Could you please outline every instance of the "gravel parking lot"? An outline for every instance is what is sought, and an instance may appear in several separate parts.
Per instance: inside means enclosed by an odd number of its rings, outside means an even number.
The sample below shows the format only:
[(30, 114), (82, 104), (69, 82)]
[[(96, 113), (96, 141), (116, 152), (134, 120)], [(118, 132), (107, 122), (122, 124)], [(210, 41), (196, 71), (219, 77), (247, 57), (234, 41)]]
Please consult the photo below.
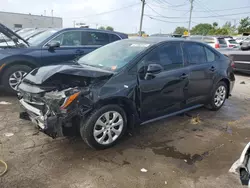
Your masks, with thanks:
[[(105, 188), (117, 187), (121, 188), (126, 187), (137, 188), (148, 187), (200, 188), (207, 187), (212, 188), (225, 187), (232, 188), (241, 187), (239, 178), (227, 172), (237, 158), (244, 147), (250, 140), (250, 76), (242, 75), (236, 75), (236, 84), (233, 91), (232, 96), (218, 112), (210, 111), (204, 108), (197, 109), (185, 114), (142, 126), (138, 134), (132, 137), (128, 135), (117, 145), (113, 148), (101, 151), (92, 150), (79, 138), (68, 138), (52, 139), (41, 133), (29, 122), (20, 120), (18, 116), (19, 107), (15, 97), (7, 96), (0, 90), (0, 102), (5, 101), (12, 104), (0, 104), (0, 158), (7, 162), (9, 170), (0, 180), (0, 188), (34, 188), (38, 187), (49, 188), (93, 188), (98, 187)], [(140, 172), (143, 167), (148, 172)]]

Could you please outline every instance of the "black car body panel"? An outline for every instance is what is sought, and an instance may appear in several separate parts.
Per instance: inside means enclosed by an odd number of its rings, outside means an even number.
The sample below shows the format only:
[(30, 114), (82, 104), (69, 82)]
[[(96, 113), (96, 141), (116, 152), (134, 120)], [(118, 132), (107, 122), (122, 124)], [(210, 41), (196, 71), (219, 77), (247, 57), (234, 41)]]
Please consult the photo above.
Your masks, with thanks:
[[(128, 64), (118, 71), (108, 71), (104, 69), (83, 65), (64, 65), (43, 67), (36, 69), (26, 76), (23, 81), (19, 86), (19, 100), (24, 110), (20, 115), (21, 119), (29, 118), (37, 124), (47, 134), (53, 137), (69, 135), (67, 131), (69, 127), (74, 127), (75, 117), (86, 119), (92, 111), (106, 104), (120, 104), (126, 111), (131, 128), (135, 124), (148, 122), (163, 117), (167, 114), (176, 114), (205, 104), (211, 96), (213, 90), (217, 83), (224, 81), (228, 86), (228, 98), (233, 86), (235, 80), (231, 65), (231, 60), (209, 46), (198, 42), (174, 39), (156, 38), (151, 37), (147, 39), (128, 39), (117, 43), (127, 42), (126, 41), (147, 43), (148, 47), (144, 50), (136, 55)], [(186, 65), (185, 63), (191, 59), (185, 55), (181, 59), (181, 68), (173, 69), (155, 74), (145, 72), (144, 62), (142, 68), (138, 64), (148, 57), (147, 55), (155, 52), (162, 46), (171, 44), (175, 44), (178, 48), (182, 49), (184, 44), (196, 44), (207, 48), (213, 52), (215, 60), (208, 63)], [(62, 108), (65, 104), (64, 100), (77, 94), (77, 99), (66, 108)]]

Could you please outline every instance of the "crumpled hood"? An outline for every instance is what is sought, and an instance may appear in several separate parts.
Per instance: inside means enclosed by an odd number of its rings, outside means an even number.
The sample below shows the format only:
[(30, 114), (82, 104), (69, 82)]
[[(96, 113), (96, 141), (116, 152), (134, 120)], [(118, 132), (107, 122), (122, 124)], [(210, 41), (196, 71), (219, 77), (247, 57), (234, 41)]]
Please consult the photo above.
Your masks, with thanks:
[(28, 74), (24, 79), (24, 82), (27, 82), (39, 85), (43, 83), (48, 79), (56, 74), (73, 75), (77, 76), (81, 76), (91, 78), (96, 78), (110, 76), (114, 74), (113, 72), (94, 67), (83, 65), (67, 65), (63, 64), (65, 65), (56, 65), (46, 66), (35, 69)]

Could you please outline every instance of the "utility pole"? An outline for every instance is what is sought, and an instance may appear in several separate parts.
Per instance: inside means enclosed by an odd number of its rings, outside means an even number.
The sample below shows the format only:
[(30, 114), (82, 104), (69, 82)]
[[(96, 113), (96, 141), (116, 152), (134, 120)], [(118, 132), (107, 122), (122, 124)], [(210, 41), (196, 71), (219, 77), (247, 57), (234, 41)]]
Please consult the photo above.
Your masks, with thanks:
[(191, 21), (192, 16), (193, 4), (194, 0), (189, 0), (191, 4), (190, 9), (189, 21), (188, 30), (188, 34), (190, 37), (190, 33)]
[(142, 5), (141, 16), (140, 23), (139, 32), (139, 36), (142, 36), (142, 26), (144, 13), (145, 1), (146, 0), (140, 0), (142, 1)]

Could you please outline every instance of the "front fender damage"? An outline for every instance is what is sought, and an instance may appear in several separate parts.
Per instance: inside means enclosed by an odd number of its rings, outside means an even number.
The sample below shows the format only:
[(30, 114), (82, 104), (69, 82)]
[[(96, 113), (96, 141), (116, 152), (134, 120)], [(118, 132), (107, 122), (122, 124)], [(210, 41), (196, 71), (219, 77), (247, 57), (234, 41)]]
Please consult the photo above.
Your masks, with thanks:
[[(38, 105), (37, 97), (31, 96), (28, 100), (25, 94), (19, 95), (19, 99), (22, 109), (20, 113), (20, 119), (30, 120), (37, 125), (38, 128), (43, 132), (53, 138), (64, 136), (70, 136), (77, 135), (79, 132), (80, 121), (84, 118), (87, 113), (92, 110), (93, 106), (92, 100), (89, 94), (86, 94), (86, 87), (83, 92), (83, 90), (78, 91), (81, 92), (76, 99), (72, 101), (70, 105), (65, 108), (62, 107), (65, 101), (69, 100), (69, 97), (61, 95), (61, 98), (59, 97), (60, 95), (54, 95), (48, 96), (52, 93), (48, 93), (45, 97), (39, 98), (41, 106)], [(40, 110), (40, 113), (33, 109), (34, 108)], [(58, 94), (58, 91), (53, 93)], [(33, 106), (30, 105), (33, 104)]]

